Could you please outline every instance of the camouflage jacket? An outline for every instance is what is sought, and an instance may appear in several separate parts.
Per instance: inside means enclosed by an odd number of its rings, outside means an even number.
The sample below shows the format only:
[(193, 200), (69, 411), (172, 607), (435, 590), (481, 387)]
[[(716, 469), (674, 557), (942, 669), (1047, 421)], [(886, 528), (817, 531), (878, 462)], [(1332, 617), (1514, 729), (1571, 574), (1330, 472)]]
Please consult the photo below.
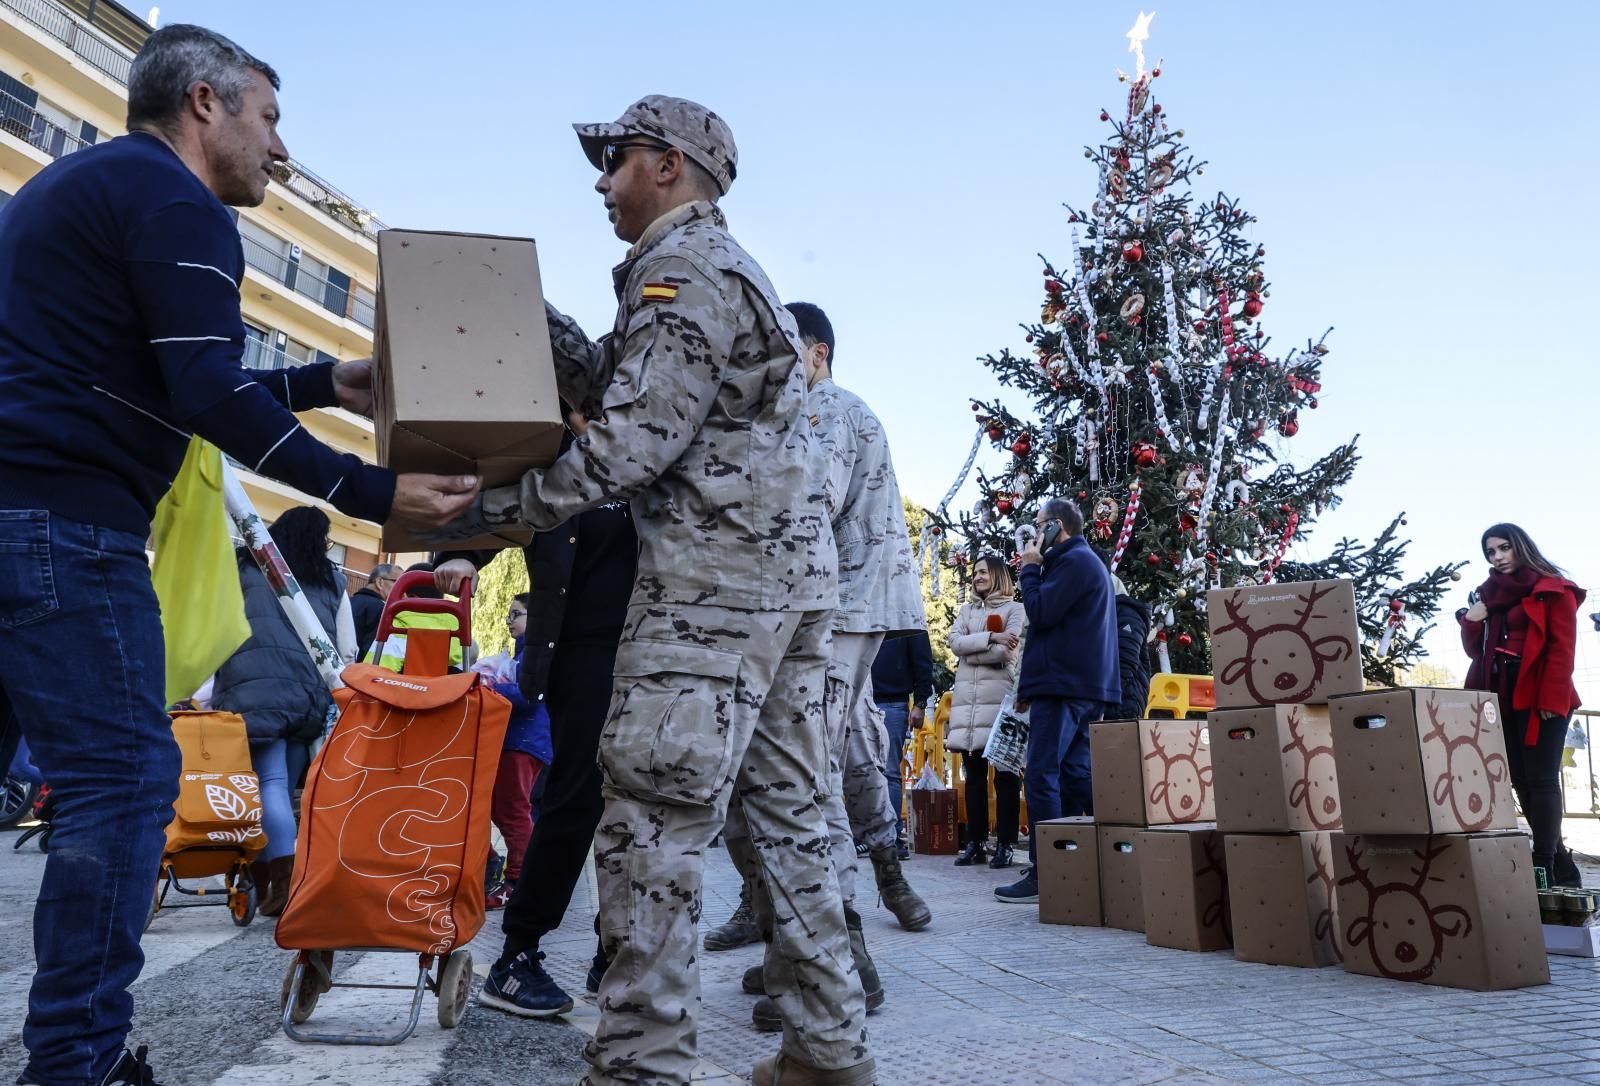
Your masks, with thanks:
[(838, 553), (839, 601), (833, 624), (836, 631), (894, 636), (926, 629), (919, 570), (913, 559), (900, 494), (887, 440), (878, 417), (857, 395), (824, 378), (810, 388), (811, 424), (822, 448), (812, 451), (822, 476), (819, 483), (832, 524)]
[(763, 271), (729, 234), (722, 213), (709, 202), (682, 206), (653, 224), (613, 274), (619, 305), (613, 334), (593, 343), (569, 317), (547, 309), (560, 395), (595, 420), (552, 466), (526, 474), (520, 486), (486, 491), (481, 514), (489, 525), (518, 519), (547, 531), (579, 512), (612, 501), (629, 500), (641, 545), (633, 601), (705, 604), (768, 611), (826, 611), (837, 604), (837, 557), (823, 499), (812, 487), (808, 466), (813, 451), (798, 333)]

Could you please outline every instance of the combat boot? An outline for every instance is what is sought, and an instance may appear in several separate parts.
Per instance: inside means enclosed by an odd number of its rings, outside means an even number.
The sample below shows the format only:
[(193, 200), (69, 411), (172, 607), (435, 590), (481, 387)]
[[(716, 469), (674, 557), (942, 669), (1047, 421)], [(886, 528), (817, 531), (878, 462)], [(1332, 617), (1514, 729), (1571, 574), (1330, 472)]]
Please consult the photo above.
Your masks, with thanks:
[(726, 923), (706, 934), (703, 941), (704, 949), (708, 951), (721, 951), (733, 949), (760, 942), (761, 938), (751, 900), (749, 885), (747, 881), (742, 889), (738, 907)]
[[(864, 992), (867, 1014), (872, 1014), (882, 1007), (886, 1000), (880, 977), (875, 965), (867, 951), (861, 917), (847, 905), (845, 912), (847, 931), (854, 964)], [(781, 1032), (783, 1023), (775, 1001), (763, 994), (752, 1009), (752, 1025), (760, 1032)], [(744, 991), (753, 995), (764, 991), (763, 966), (755, 966), (745, 973), (742, 983)]]
[(752, 1086), (876, 1086), (875, 1062), (872, 1058), (848, 1068), (830, 1070), (813, 1067), (780, 1050), (777, 1055), (763, 1060), (755, 1065), (752, 1076)]
[(764, 979), (764, 964), (757, 964), (746, 970), (742, 977), (741, 986), (743, 992), (750, 995), (762, 996), (766, 994)]
[(904, 875), (893, 844), (873, 849), (870, 856), (878, 889), (884, 905), (894, 914), (902, 927), (909, 931), (919, 931), (931, 924), (932, 912), (922, 898), (911, 888)]

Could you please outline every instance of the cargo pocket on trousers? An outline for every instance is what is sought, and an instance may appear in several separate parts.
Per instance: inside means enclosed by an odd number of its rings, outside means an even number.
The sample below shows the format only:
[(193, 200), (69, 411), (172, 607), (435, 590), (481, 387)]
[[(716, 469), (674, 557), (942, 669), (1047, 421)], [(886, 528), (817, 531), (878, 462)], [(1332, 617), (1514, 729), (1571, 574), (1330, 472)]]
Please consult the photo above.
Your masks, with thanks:
[(613, 788), (675, 804), (709, 805), (730, 775), (733, 758), (735, 688), (741, 654), (669, 641), (642, 639), (623, 642), (616, 657), (612, 708), (601, 740), (600, 759)]

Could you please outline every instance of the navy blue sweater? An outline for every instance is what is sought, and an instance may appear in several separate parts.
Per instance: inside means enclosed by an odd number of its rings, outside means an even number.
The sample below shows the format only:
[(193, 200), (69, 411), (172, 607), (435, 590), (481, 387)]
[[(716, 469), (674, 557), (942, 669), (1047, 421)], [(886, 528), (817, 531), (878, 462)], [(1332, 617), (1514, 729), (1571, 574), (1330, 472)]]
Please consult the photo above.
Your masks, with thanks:
[(1081, 536), (1074, 536), (1045, 553), (1042, 565), (1023, 565), (1020, 575), (1020, 591), (1029, 624), (1021, 663), (1017, 695), (1021, 698), (1051, 697), (1098, 702), (1111, 707), (1121, 702), (1120, 665), (1114, 591), (1106, 568)]
[(135, 133), (62, 157), (22, 187), (0, 216), (0, 509), (45, 509), (66, 519), (143, 535), (183, 460), (190, 436), (197, 432), (247, 467), (323, 499), (349, 515), (380, 522), (387, 519), (394, 493), (394, 474), (328, 448), (309, 435), (290, 412), (335, 404), (331, 363), (276, 371), (242, 370), (244, 332), (238, 297), (245, 267), (239, 233), (226, 208), (162, 141)]

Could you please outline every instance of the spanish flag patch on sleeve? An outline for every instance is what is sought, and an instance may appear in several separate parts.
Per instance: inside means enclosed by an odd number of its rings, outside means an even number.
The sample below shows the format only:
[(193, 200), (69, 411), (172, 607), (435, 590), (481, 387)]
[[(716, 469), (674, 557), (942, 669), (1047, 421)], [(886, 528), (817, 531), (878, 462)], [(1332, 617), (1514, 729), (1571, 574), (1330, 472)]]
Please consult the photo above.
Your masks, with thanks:
[(656, 282), (648, 282), (643, 285), (642, 292), (642, 300), (646, 302), (673, 302), (678, 294), (678, 287), (672, 284)]

